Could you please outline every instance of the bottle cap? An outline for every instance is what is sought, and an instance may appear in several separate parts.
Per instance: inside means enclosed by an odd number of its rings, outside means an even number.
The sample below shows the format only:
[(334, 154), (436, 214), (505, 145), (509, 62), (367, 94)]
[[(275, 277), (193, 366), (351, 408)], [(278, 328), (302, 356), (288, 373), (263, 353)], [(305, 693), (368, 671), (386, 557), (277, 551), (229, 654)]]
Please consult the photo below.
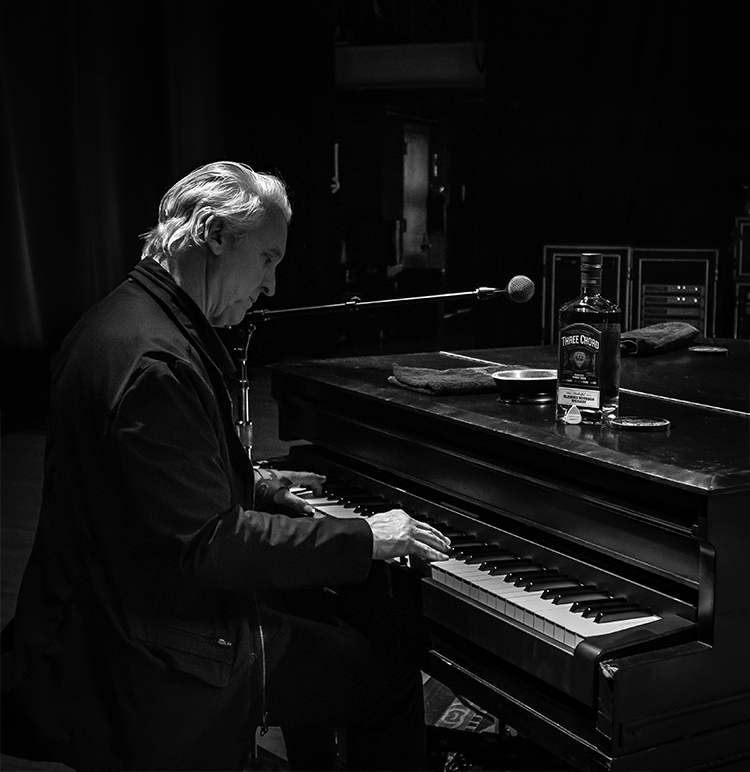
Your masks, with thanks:
[(718, 346), (699, 345), (690, 347), (689, 350), (694, 353), (705, 355), (728, 355), (728, 349), (724, 347)]
[(671, 422), (667, 419), (655, 417), (629, 416), (622, 416), (611, 420), (609, 424), (612, 428), (630, 431), (647, 431), (651, 432), (658, 431), (665, 431), (670, 428)]

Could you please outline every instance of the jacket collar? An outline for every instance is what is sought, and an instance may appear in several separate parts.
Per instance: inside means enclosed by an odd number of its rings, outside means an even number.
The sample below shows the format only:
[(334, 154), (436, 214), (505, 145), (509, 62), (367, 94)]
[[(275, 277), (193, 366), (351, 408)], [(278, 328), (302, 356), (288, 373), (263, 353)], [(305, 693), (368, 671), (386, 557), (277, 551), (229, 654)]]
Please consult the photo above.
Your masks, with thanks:
[(174, 280), (170, 273), (153, 259), (145, 258), (139, 262), (129, 275), (132, 279), (140, 285), (162, 305), (184, 334), (190, 338), (201, 352), (206, 357), (218, 368), (224, 377), (236, 374), (236, 366), (226, 347), (206, 317), (195, 302)]

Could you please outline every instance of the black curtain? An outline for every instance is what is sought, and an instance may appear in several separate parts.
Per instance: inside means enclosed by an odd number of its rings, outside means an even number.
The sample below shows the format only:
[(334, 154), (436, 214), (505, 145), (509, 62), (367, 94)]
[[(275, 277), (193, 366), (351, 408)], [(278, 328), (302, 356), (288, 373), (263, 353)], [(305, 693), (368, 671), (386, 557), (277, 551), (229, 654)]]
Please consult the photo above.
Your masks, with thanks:
[(43, 424), (50, 357), (79, 315), (123, 280), (140, 256), (141, 235), (154, 225), (159, 200), (171, 183), (201, 164), (223, 158), (244, 161), (260, 171), (278, 172), (290, 185), (296, 212), (290, 234), (288, 273), (297, 268), (309, 293), (326, 292), (330, 207), (325, 194), (333, 171), (330, 109), (333, 92), (332, 2), (298, 3), (293, 0), (214, 0), (140, 0), (57, 0), (53, 2), (2, 4), (0, 23), (2, 123), (0, 158), (4, 196), (1, 323), (3, 432), (13, 429), (30, 409)]
[(154, 223), (155, 205), (168, 184), (180, 174), (222, 152), (221, 102), (214, 99), (215, 121), (205, 121), (212, 79), (220, 82), (216, 40), (202, 33), (196, 4), (180, 3), (180, 14), (172, 14), (170, 4), (156, 2), (136, 4), (66, 1), (52, 3), (4, 5), (2, 25), (3, 181), (10, 204), (4, 270), (2, 343), (5, 351), (55, 347), (69, 326), (88, 306), (112, 289), (139, 258), (139, 235)]

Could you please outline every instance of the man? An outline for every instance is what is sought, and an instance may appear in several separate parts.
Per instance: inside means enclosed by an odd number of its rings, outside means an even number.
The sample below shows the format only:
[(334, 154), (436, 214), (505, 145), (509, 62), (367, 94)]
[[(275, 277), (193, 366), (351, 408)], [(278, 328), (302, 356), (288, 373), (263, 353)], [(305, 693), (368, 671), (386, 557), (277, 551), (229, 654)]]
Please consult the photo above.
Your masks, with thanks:
[[(199, 168), (174, 185), (162, 199), (157, 226), (146, 236), (142, 259), (124, 283), (84, 315), (65, 340), (55, 363), (42, 504), (37, 536), (21, 586), (14, 626), (12, 661), (3, 661), (5, 752), (63, 762), (78, 770), (155, 769), (242, 769), (253, 743), (255, 726), (268, 720), (306, 736), (310, 727), (348, 725), (348, 767), (417, 769), (424, 761), (420, 676), (352, 629), (267, 608), (257, 602), (258, 592), (298, 590), (363, 581), (375, 560), (410, 554), (429, 560), (444, 559), (449, 543), (435, 530), (397, 510), (358, 520), (303, 517), (309, 506), (289, 491), (290, 480), (319, 488), (323, 479), (311, 473), (255, 473), (234, 431), (230, 392), (235, 366), (213, 328), (237, 324), (260, 295), (275, 293), (275, 270), (284, 255), (291, 212), (283, 182), (238, 163), (220, 162)], [(291, 763), (304, 764), (305, 758), (292, 749)]]

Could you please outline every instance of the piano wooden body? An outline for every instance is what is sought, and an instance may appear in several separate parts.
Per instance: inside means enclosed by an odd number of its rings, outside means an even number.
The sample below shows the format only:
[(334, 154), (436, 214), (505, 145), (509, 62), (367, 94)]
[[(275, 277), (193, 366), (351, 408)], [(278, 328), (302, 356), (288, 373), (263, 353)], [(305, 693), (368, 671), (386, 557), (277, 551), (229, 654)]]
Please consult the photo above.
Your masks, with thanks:
[(372, 491), (415, 514), (445, 523), (482, 541), (508, 547), (520, 555), (651, 610), (656, 620), (627, 629), (562, 641), (527, 620), (490, 608), (477, 596), (437, 580), (431, 568), (403, 562), (389, 564), (391, 591), (417, 587), (412, 609), (422, 669), (579, 770), (750, 770), (750, 416), (748, 412), (750, 357), (746, 341), (720, 341), (729, 348), (729, 356), (705, 356), (682, 350), (651, 357), (623, 359), (620, 415), (662, 417), (672, 422), (669, 431), (643, 432), (556, 424), (553, 404), (507, 404), (492, 393), (436, 396), (402, 388), (387, 381), (394, 364), (441, 369), (497, 364), (556, 368), (553, 347), (426, 353), (285, 363), (273, 366), (271, 391), (278, 403), (280, 438), (306, 441), (293, 448), (292, 462)]

